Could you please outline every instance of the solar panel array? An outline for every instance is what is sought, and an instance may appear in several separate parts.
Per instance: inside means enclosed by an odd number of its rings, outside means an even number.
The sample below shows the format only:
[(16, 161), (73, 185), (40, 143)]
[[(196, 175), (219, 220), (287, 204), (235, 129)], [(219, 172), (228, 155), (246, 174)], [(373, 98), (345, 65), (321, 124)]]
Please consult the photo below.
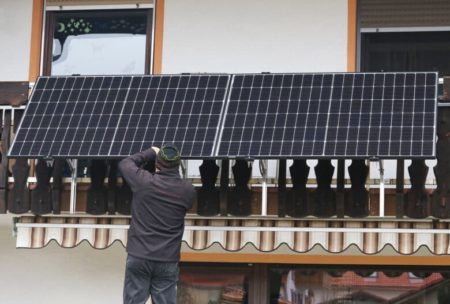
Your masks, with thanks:
[(217, 153), (219, 157), (281, 158), (285, 157), (370, 158), (374, 157), (387, 158), (430, 157), (434, 155), (434, 141), (437, 99), (436, 92), (438, 78), (436, 73), (321, 73), (319, 74), (254, 74), (236, 75), (232, 83), (228, 109)]
[(152, 145), (158, 146), (166, 142), (174, 143), (185, 157), (203, 157), (212, 155), (229, 82), (230, 75), (166, 75), (162, 76), (149, 76), (41, 77), (37, 82), (9, 155), (13, 157), (114, 157), (124, 157), (150, 147)]
[(182, 75), (136, 76), (93, 76), (41, 77), (37, 82), (8, 156), (33, 158), (50, 157), (82, 158), (99, 157), (121, 158), (152, 146), (170, 142), (178, 146), (184, 158), (226, 157), (235, 158), (426, 158), (434, 157), (437, 99), (437, 73), (329, 73), (307, 74)]

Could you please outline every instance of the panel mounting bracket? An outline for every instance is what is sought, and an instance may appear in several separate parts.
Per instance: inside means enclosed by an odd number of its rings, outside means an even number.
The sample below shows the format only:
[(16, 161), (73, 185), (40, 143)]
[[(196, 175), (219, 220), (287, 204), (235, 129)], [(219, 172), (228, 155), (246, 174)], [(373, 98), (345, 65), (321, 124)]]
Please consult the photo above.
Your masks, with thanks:
[(188, 173), (188, 160), (181, 160), (180, 165), (182, 173), (183, 178), (186, 179), (187, 179)]
[(379, 215), (380, 217), (384, 217), (385, 213), (385, 192), (384, 173), (383, 160), (379, 160), (379, 170), (380, 176), (379, 195)]
[(368, 160), (371, 162), (378, 162), (379, 166), (379, 176), (380, 174), (379, 183), (379, 216), (384, 218), (385, 214), (385, 192), (384, 171), (384, 165), (383, 160), (378, 157), (374, 156), (373, 156)]
[(261, 215), (266, 217), (267, 213), (267, 189), (268, 191), (267, 184), (267, 174), (268, 160), (264, 159), (260, 159), (259, 162), (259, 167), (262, 177), (262, 196)]
[(76, 206), (77, 186), (77, 177), (78, 173), (77, 170), (78, 164), (78, 160), (76, 159), (69, 159), (67, 161), (70, 167), (71, 171), (71, 180), (70, 201), (70, 214), (74, 214), (76, 211)]

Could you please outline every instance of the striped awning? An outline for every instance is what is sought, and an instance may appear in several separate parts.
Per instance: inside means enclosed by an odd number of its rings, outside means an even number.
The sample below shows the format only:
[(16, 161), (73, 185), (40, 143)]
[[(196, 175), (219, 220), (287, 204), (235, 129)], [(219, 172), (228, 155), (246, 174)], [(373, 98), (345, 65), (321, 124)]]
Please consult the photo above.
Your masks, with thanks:
[[(450, 255), (449, 222), (434, 222), (430, 220), (405, 220), (367, 219), (363, 220), (343, 219), (325, 220), (312, 218), (304, 219), (278, 218), (210, 218), (188, 217), (185, 222), (185, 232), (183, 236), (183, 250), (199, 252), (217, 251), (226, 252), (242, 252), (251, 247), (253, 251), (263, 254), (286, 250), (292, 253), (307, 253), (318, 248), (325, 252), (333, 254), (341, 254), (352, 248), (364, 255), (374, 255), (383, 253), (387, 248), (400, 255), (426, 254), (433, 255)], [(62, 247), (71, 248), (87, 241), (95, 249), (105, 249), (117, 241), (126, 246), (130, 217), (42, 216), (23, 216), (16, 218), (17, 248), (42, 248), (54, 241)]]

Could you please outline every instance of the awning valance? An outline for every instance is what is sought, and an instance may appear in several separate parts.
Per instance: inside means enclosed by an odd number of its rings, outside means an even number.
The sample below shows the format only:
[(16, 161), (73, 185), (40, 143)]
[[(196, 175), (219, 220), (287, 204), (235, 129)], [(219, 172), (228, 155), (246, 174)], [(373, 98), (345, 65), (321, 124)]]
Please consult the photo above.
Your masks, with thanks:
[[(385, 254), (386, 249), (401, 255), (425, 254), (434, 255), (450, 255), (449, 222), (434, 222), (430, 220), (410, 221), (383, 220), (379, 219), (351, 220), (337, 220), (274, 218), (270, 219), (256, 218), (194, 218), (186, 218), (183, 239), (183, 247), (186, 252), (205, 252), (219, 250), (223, 252), (243, 252), (249, 248), (260, 254), (282, 252), (294, 254), (307, 253), (320, 248), (324, 253), (341, 254), (352, 248), (357, 250), (361, 255), (370, 255)], [(16, 218), (17, 248), (43, 248), (53, 240), (62, 247), (69, 248), (74, 247), (85, 241), (97, 249), (104, 249), (116, 242), (126, 245), (130, 217), (43, 216), (24, 216)]]

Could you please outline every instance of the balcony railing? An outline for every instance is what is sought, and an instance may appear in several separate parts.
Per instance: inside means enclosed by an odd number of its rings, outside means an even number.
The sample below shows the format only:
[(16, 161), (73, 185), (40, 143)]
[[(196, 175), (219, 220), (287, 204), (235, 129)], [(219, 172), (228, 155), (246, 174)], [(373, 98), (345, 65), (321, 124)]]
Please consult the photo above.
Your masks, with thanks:
[[(437, 164), (429, 168), (424, 160), (413, 160), (405, 171), (405, 160), (398, 160), (373, 164), (363, 160), (319, 160), (314, 168), (307, 160), (263, 160), (253, 163), (243, 160), (232, 161), (228, 160), (195, 162), (184, 162), (184, 175), (193, 181), (198, 190), (198, 199), (190, 213), (205, 216), (253, 216), (257, 215), (299, 218), (311, 216), (322, 218), (404, 217), (415, 218), (433, 217), (440, 219), (450, 218), (450, 88), (446, 81), (443, 95), (439, 101), (437, 131)], [(98, 215), (130, 214), (131, 191), (118, 174), (116, 161), (96, 160), (92, 161), (46, 160), (6, 159), (6, 154), (24, 109), (23, 102), (17, 102), (17, 96), (13, 93), (16, 103), (1, 106), (1, 139), (2, 143), (0, 169), (0, 213), (68, 214), (83, 213)], [(383, 174), (387, 166), (396, 172), (395, 178), (387, 180)], [(430, 185), (427, 180), (429, 170), (434, 170), (434, 179)], [(88, 176), (90, 171), (96, 171), (95, 176)], [(378, 172), (368, 172), (378, 166)]]

